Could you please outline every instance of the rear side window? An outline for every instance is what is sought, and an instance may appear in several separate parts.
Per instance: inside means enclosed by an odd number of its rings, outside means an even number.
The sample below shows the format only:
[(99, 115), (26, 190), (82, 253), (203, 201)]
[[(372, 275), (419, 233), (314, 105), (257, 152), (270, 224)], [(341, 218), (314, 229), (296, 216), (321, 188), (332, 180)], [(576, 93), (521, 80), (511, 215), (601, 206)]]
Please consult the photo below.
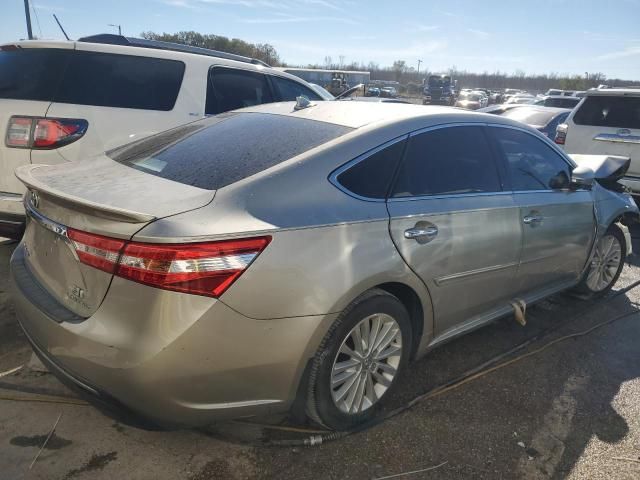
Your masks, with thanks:
[(213, 117), (194, 123), (180, 131), (176, 129), (154, 136), (107, 153), (113, 159), (144, 172), (185, 184), (209, 190), (216, 190), (260, 172), (352, 131), (352, 128), (317, 121), (278, 115), (251, 113), (237, 113), (233, 112)]
[(640, 97), (622, 96), (602, 96), (590, 96), (585, 99), (584, 102), (574, 115), (573, 120), (576, 124), (581, 125), (636, 129), (640, 129)]
[(66, 64), (73, 51), (54, 49), (33, 49), (28, 48), (8, 51), (0, 51), (0, 98), (22, 100), (51, 101), (64, 72)]
[(576, 97), (574, 98), (568, 97), (566, 98), (550, 98), (545, 100), (544, 105), (548, 107), (569, 108), (573, 108), (579, 103), (580, 99)]
[(363, 160), (357, 163), (341, 173), (336, 178), (338, 183), (348, 190), (357, 195), (368, 198), (377, 199), (385, 199), (389, 189), (389, 185), (394, 174), (396, 167), (402, 156), (405, 144), (405, 141), (399, 141), (372, 154)]
[(311, 100), (322, 100), (321, 97), (310, 89), (299, 83), (291, 80), (275, 76), (271, 76), (271, 79), (279, 95), (279, 100), (284, 101), (295, 101), (298, 96), (304, 96)]
[(568, 187), (571, 171), (569, 164), (556, 152), (541, 140), (528, 133), (508, 128), (492, 127), (490, 130), (496, 139), (500, 151), (506, 160), (507, 166), (511, 176), (512, 190), (519, 191), (559, 189)]
[(463, 127), (447, 127), (423, 133), (410, 138), (407, 148), (407, 152), (400, 168), (393, 194), (394, 197), (406, 197), (430, 195), (459, 194), (486, 192), (497, 192), (502, 190), (496, 166), (487, 140), (481, 127)]
[(205, 112), (207, 114), (217, 114), (241, 108), (273, 102), (274, 100), (265, 75), (256, 72), (219, 67), (215, 67), (210, 70), (208, 84)]
[(74, 51), (66, 71), (64, 80), (55, 96), (54, 102), (87, 105), (165, 111), (173, 110), (184, 75), (185, 65), (179, 61), (146, 57), (110, 54), (94, 52)]

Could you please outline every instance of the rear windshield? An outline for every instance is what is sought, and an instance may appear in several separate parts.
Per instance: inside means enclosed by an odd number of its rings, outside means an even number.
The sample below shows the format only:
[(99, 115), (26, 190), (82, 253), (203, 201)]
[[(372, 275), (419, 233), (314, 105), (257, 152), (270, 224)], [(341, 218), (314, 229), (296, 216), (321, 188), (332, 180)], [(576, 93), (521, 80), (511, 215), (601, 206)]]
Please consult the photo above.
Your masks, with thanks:
[(130, 144), (106, 153), (114, 160), (141, 171), (185, 184), (209, 190), (216, 190), (260, 172), (334, 139), (353, 130), (352, 128), (322, 122), (279, 115), (234, 112), (219, 115)]
[(575, 114), (573, 120), (576, 124), (581, 125), (621, 128), (640, 129), (640, 97), (622, 96), (603, 96), (590, 96), (585, 99), (582, 105)]
[(64, 71), (68, 57), (68, 51), (48, 49), (19, 49), (21, 50), (0, 51), (0, 98), (5, 99), (51, 101)]
[(52, 49), (22, 49), (13, 51), (0, 51), (0, 98), (27, 100), (38, 100), (74, 104), (165, 111), (173, 109), (182, 83), (185, 67), (182, 62), (164, 59), (83, 51)]

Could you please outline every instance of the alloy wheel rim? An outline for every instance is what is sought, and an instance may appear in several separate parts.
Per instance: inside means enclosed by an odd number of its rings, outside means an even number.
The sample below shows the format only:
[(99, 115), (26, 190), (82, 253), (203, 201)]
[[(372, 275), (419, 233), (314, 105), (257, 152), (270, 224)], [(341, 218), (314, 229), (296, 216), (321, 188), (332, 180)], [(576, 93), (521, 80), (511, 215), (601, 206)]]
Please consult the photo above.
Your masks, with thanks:
[(341, 412), (349, 414), (358, 414), (375, 405), (386, 392), (396, 377), (402, 354), (402, 334), (397, 321), (387, 314), (377, 313), (364, 318), (349, 332), (342, 342), (332, 366), (330, 381), (331, 392), (334, 403)]
[(620, 265), (622, 257), (622, 248), (618, 239), (613, 235), (607, 234), (598, 241), (587, 279), (587, 286), (593, 291), (598, 292), (606, 289), (614, 279)]

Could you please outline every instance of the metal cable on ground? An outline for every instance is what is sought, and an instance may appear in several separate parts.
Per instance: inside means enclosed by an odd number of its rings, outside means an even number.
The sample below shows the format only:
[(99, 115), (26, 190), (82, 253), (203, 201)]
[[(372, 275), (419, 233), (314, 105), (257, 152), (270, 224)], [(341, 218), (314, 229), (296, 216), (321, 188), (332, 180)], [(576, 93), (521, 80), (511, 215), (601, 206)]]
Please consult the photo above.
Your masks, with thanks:
[[(245, 421), (238, 422), (268, 429), (314, 434), (302, 439), (293, 439), (271, 440), (253, 443), (260, 446), (277, 446), (281, 447), (306, 446), (313, 446), (342, 438), (371, 428), (408, 410), (419, 403), (452, 390), (472, 381), (524, 359), (538, 354), (554, 345), (572, 338), (582, 337), (602, 327), (628, 317), (638, 314), (640, 310), (635, 310), (599, 323), (583, 331), (562, 336), (536, 349), (513, 358), (497, 365), (495, 363), (525, 348), (546, 335), (558, 329), (551, 328), (545, 329), (510, 349), (467, 371), (454, 379), (436, 387), (416, 397), (404, 405), (351, 430), (323, 434), (316, 430), (274, 425), (268, 425)], [(70, 397), (36, 394), (33, 387), (15, 385), (11, 385), (11, 389), (37, 395), (28, 397), (5, 395), (0, 394), (0, 400), (50, 403), (84, 406), (91, 405), (80, 399)], [(602, 305), (624, 294), (640, 285), (640, 279), (628, 286), (613, 293), (597, 306)], [(579, 316), (575, 314), (572, 319), (562, 324), (566, 325), (574, 321)]]
[[(303, 439), (294, 439), (272, 440), (257, 443), (263, 446), (279, 446), (283, 447), (302, 446), (315, 446), (367, 430), (408, 410), (419, 403), (452, 390), (481, 377), (539, 353), (556, 344), (569, 339), (584, 336), (602, 327), (625, 318), (638, 314), (640, 311), (636, 310), (599, 323), (588, 329), (580, 332), (563, 336), (553, 340), (539, 348), (494, 366), (490, 366), (524, 348), (557, 329), (547, 328), (507, 351), (493, 357), (482, 364), (469, 370), (463, 374), (452, 380), (436, 387), (416, 397), (406, 404), (351, 430), (336, 432), (331, 432), (324, 435), (312, 435)], [(640, 285), (639, 280), (613, 293), (597, 306), (602, 305), (626, 293)], [(573, 322), (579, 316), (577, 315), (563, 325)]]

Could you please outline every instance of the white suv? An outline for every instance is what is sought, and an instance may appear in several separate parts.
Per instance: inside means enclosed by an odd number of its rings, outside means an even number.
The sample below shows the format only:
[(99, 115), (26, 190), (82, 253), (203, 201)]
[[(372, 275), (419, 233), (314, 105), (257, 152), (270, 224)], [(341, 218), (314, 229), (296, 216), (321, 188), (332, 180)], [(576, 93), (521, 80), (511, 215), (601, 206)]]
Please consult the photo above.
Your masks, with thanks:
[(302, 94), (312, 100), (325, 100), (310, 85), (297, 77), (277, 70), (255, 59), (193, 47), (114, 35), (98, 35), (74, 41), (22, 41), (0, 46), (0, 129), (6, 129), (4, 141), (0, 143), (0, 237), (21, 237), (24, 224), (24, 210), (22, 204), (23, 186), (13, 175), (15, 168), (27, 164), (51, 164), (86, 159), (117, 146), (197, 119), (207, 115), (263, 103), (294, 100)]
[(640, 89), (623, 88), (613, 89), (599, 89), (587, 91), (582, 101), (570, 114), (565, 123), (557, 127), (555, 142), (563, 146), (566, 152), (572, 154), (601, 154), (627, 156), (631, 158), (631, 163), (629, 169), (621, 183), (627, 186), (635, 194), (640, 194)]

